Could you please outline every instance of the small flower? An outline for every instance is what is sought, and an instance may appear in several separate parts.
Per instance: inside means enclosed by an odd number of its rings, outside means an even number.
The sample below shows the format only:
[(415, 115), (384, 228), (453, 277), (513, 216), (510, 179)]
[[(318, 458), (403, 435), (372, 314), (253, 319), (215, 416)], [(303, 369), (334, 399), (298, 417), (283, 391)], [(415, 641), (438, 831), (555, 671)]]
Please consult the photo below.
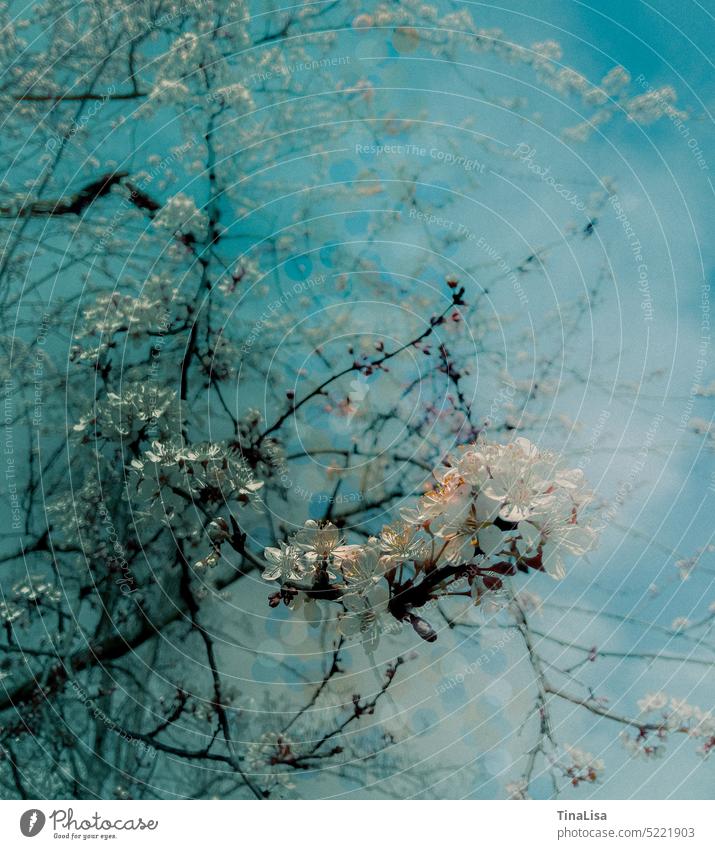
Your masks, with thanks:
[(491, 478), (484, 487), (484, 493), (495, 501), (500, 504), (499, 516), (506, 521), (519, 522), (528, 519), (536, 508), (548, 504), (551, 500), (550, 464), (540, 457), (535, 447), (526, 439), (518, 438), (514, 443), (507, 445), (498, 460), (491, 468)]
[(201, 571), (215, 567), (218, 562), (218, 557), (216, 553), (212, 552), (204, 558), (199, 560), (194, 564), (194, 568), (198, 571)]
[(301, 559), (301, 550), (280, 540), (279, 548), (267, 547), (264, 551), (264, 558), (269, 565), (262, 575), (263, 579), (269, 581), (278, 580), (282, 582), (300, 580), (305, 571)]
[(328, 558), (341, 544), (342, 540), (338, 528), (328, 521), (319, 523), (314, 520), (308, 520), (302, 529), (295, 534), (293, 540), (294, 544), (303, 551), (309, 552), (320, 558)]
[(542, 536), (541, 531), (534, 523), (527, 521), (523, 521), (518, 524), (518, 536), (515, 541), (517, 549), (522, 556), (533, 556), (537, 554), (539, 546), (542, 541)]
[(482, 442), (464, 452), (456, 464), (461, 476), (470, 486), (481, 489), (490, 479), (490, 464), (496, 456), (492, 450), (486, 450), (486, 444)]
[(208, 523), (207, 530), (207, 534), (211, 543), (220, 543), (226, 540), (230, 535), (228, 525), (226, 521), (222, 516)]
[(668, 703), (668, 696), (663, 692), (649, 693), (637, 703), (640, 711), (644, 714), (653, 711), (659, 711), (664, 709)]
[(565, 553), (580, 557), (592, 548), (596, 540), (596, 533), (590, 526), (577, 524), (571, 505), (554, 502), (546, 511), (536, 510), (528, 520), (518, 524), (519, 538), (515, 541), (521, 556), (534, 556), (540, 548), (544, 570), (556, 579), (561, 579), (566, 575), (562, 557)]
[(503, 532), (493, 524), (485, 524), (475, 523), (479, 526), (472, 529), (468, 526), (461, 532), (454, 535), (445, 549), (443, 555), (446, 562), (455, 563), (475, 562), (483, 569), (509, 555), (508, 549), (510, 542), (509, 535)]
[(382, 618), (387, 611), (387, 607), (389, 600), (389, 592), (385, 586), (379, 585), (371, 588), (363, 594), (349, 594), (342, 597), (346, 612), (338, 615), (338, 628), (341, 634), (348, 638), (359, 635), (362, 639), (363, 647), (369, 652), (374, 652), (379, 643), (380, 634), (383, 629)]
[(590, 753), (569, 745), (565, 745), (564, 749), (571, 762), (563, 767), (565, 775), (570, 778), (572, 786), (577, 786), (583, 782), (594, 783), (605, 768), (604, 762)]
[(376, 540), (372, 539), (364, 546), (347, 546), (336, 548), (335, 555), (351, 594), (362, 596), (369, 592), (384, 574), (383, 564), (380, 555), (380, 550)]
[(442, 475), (437, 475), (438, 486), (426, 493), (420, 501), (418, 512), (418, 521), (423, 522), (439, 520), (449, 527), (458, 527), (465, 519), (471, 507), (471, 500), (472, 490), (458, 474), (454, 469)]
[(8, 627), (23, 615), (23, 611), (20, 609), (3, 601), (4, 602), (0, 602), (0, 623)]
[(418, 534), (418, 529), (404, 522), (397, 522), (392, 525), (384, 526), (379, 538), (381, 550), (390, 562), (401, 562), (420, 559), (424, 554), (425, 541)]
[(153, 220), (153, 227), (177, 235), (187, 235), (191, 234), (198, 238), (202, 238), (205, 234), (208, 224), (208, 217), (204, 211), (198, 209), (193, 199), (181, 192), (168, 199)]

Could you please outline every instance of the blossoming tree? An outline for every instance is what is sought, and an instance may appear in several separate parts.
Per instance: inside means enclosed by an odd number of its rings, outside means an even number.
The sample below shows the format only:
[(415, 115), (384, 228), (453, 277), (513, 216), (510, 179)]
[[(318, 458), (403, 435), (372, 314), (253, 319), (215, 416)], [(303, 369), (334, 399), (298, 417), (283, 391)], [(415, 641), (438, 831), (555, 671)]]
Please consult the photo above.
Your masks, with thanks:
[[(570, 428), (555, 429), (552, 392), (564, 383), (565, 342), (549, 333), (557, 311), (568, 339), (582, 332), (608, 276), (599, 257), (583, 260), (592, 275), (582, 292), (545, 310), (530, 308), (529, 287), (558, 252), (590, 251), (612, 185), (597, 180), (585, 190), (577, 218), (504, 251), (477, 214), (487, 179), (524, 184), (535, 177), (520, 154), (542, 104), (565, 104), (559, 127), (568, 143), (583, 141), (612, 121), (649, 122), (679, 114), (672, 89), (644, 96), (619, 66), (594, 82), (563, 63), (556, 43), (516, 44), (500, 31), (481, 28), (469, 13), (416, 2), (395, 4), (313, 3), (271, 11), (232, 0), (99, 2), (63, 9), (47, 2), (18, 17), (11, 2), (1, 4), (3, 126), (0, 286), (4, 327), (6, 442), (12, 486), (2, 564), (0, 700), (0, 785), (5, 796), (119, 797), (327, 795), (372, 786), (374, 794), (415, 795), (430, 781), (437, 796), (461, 792), (448, 781), (472, 756), (423, 761), (411, 748), (397, 694), (462, 633), (518, 635), (513, 676), (522, 688), (520, 752), (504, 773), (501, 792), (524, 798), (539, 776), (551, 776), (554, 791), (596, 782), (604, 764), (557, 733), (552, 713), (566, 706), (609, 721), (639, 753), (653, 754), (674, 731), (698, 738), (705, 752), (715, 739), (711, 714), (646, 693), (639, 714), (620, 715), (577, 674), (606, 655), (559, 632), (542, 639), (531, 621), (541, 602), (526, 584), (585, 568), (601, 523), (574, 451), (554, 451)], [(443, 77), (439, 93), (415, 75), (424, 62)], [(505, 70), (518, 94), (500, 90)]]

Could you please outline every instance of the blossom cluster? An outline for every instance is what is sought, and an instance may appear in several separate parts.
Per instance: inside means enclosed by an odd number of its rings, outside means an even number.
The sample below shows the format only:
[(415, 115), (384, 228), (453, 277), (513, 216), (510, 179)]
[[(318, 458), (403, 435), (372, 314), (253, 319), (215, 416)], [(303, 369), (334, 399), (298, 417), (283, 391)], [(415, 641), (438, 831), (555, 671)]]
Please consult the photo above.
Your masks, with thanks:
[(284, 734), (269, 731), (262, 734), (260, 738), (252, 742), (248, 748), (246, 759), (250, 773), (259, 780), (266, 793), (272, 796), (280, 796), (283, 791), (292, 790), (295, 786), (291, 776), (295, 771), (294, 764), (299, 752), (299, 746)]
[(343, 608), (338, 617), (338, 627), (345, 636), (360, 635), (367, 649), (375, 649), (386, 613), (400, 621), (408, 621), (423, 640), (436, 640), (436, 633), (414, 612), (458, 581), (466, 581), (477, 604), (485, 594), (502, 590), (504, 577), (532, 569), (544, 571), (559, 580), (565, 576), (564, 556), (585, 554), (595, 543), (596, 531), (581, 519), (581, 510), (590, 501), (581, 470), (565, 468), (556, 454), (540, 450), (523, 437), (504, 445), (480, 439), (434, 470), (435, 485), (411, 508), (402, 509), (402, 520), (384, 527), (378, 535), (361, 544), (347, 544), (336, 526), (311, 520), (291, 538), (263, 551), (267, 565), (262, 578), (281, 583), (281, 590), (270, 601), (311, 609), (309, 619), (320, 615), (314, 606), (321, 601), (339, 601)]
[(38, 575), (28, 575), (26, 580), (15, 584), (12, 589), (0, 603), (0, 623), (8, 627), (30, 614), (34, 609), (43, 605), (54, 605), (62, 599), (62, 592), (57, 586)]
[[(555, 753), (549, 759), (553, 768), (565, 778), (572, 787), (577, 787), (583, 783), (595, 784), (605, 771), (605, 764), (603, 760), (586, 751), (571, 745), (564, 744), (562, 753)], [(524, 776), (505, 785), (505, 792), (508, 799), (513, 800), (522, 800), (529, 799), (529, 781)]]
[(207, 505), (222, 505), (230, 501), (246, 504), (255, 502), (264, 483), (255, 479), (250, 468), (240, 453), (223, 443), (202, 443), (189, 446), (155, 441), (149, 450), (145, 451), (141, 458), (133, 459), (130, 464), (134, 477), (130, 484), (130, 493), (135, 494), (143, 501), (150, 512), (162, 520), (169, 520), (194, 501)]
[(121, 393), (108, 392), (104, 398), (95, 402), (93, 410), (82, 416), (72, 429), (77, 432), (89, 431), (95, 439), (102, 437), (131, 439), (136, 438), (161, 422), (164, 428), (174, 429), (177, 416), (176, 392), (164, 386), (155, 386), (138, 381), (125, 387)]
[(205, 212), (197, 208), (195, 201), (184, 193), (180, 192), (168, 199), (154, 219), (153, 223), (156, 228), (163, 230), (173, 235), (194, 236), (200, 239), (205, 237), (208, 224), (208, 218)]
[(564, 745), (566, 761), (559, 764), (564, 774), (569, 780), (571, 784), (575, 787), (584, 782), (595, 783), (605, 769), (604, 761), (597, 758), (591, 753), (569, 745)]
[[(145, 338), (148, 332), (164, 332), (170, 317), (169, 310), (173, 310), (180, 301), (180, 292), (170, 275), (162, 273), (153, 273), (143, 280), (137, 294), (123, 293), (117, 290), (98, 294), (82, 312), (82, 320), (75, 335), (78, 340), (89, 337), (99, 337), (106, 348), (113, 341), (112, 337), (119, 332), (125, 332), (134, 338), (140, 339)], [(82, 348), (75, 347), (72, 353), (82, 358)]]
[(670, 733), (684, 734), (700, 743), (698, 753), (707, 757), (715, 746), (715, 716), (712, 712), (690, 704), (686, 700), (668, 696), (665, 692), (660, 691), (648, 694), (637, 703), (644, 725), (634, 734), (624, 731), (621, 737), (627, 749), (633, 755), (649, 757), (657, 757), (663, 754), (665, 744)]
[(596, 538), (593, 528), (578, 521), (580, 512), (590, 499), (581, 469), (565, 469), (556, 454), (540, 450), (525, 438), (517, 438), (514, 442), (503, 445), (482, 440), (462, 452), (459, 456), (449, 458), (444, 466), (434, 472), (438, 485), (422, 498), (416, 510), (403, 512), (403, 516), (414, 524), (424, 526), (444, 541), (443, 560), (458, 563), (477, 559), (482, 566), (521, 561), (544, 570), (559, 580), (565, 576), (563, 558), (565, 554), (582, 555), (592, 548)]

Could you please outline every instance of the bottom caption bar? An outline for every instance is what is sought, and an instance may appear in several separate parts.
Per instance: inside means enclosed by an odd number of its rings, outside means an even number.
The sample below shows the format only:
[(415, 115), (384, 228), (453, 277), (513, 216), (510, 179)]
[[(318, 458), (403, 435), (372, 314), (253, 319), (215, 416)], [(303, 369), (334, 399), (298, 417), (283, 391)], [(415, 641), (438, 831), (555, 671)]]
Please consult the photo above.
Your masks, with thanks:
[(211, 840), (215, 846), (240, 846), (249, 840), (278, 846), (283, 839), (299, 846), (349, 848), (370, 845), (389, 846), (392, 841), (415, 849), (465, 837), (476, 846), (519, 846), (532, 848), (564, 846), (678, 846), (688, 849), (715, 847), (715, 809), (711, 801), (607, 801), (587, 805), (555, 802), (459, 801), (297, 801), (275, 802), (199, 801), (49, 801), (0, 801), (0, 846), (27, 846), (30, 838), (36, 847), (47, 843), (100, 841), (126, 845), (188, 846), (197, 840)]

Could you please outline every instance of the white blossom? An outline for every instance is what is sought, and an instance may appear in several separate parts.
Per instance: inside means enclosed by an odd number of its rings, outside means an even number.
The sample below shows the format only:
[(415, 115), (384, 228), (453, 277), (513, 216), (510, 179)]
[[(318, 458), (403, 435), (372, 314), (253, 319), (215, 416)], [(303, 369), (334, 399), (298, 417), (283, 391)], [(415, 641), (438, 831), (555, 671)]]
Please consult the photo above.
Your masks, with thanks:
[(208, 218), (205, 212), (199, 210), (194, 200), (181, 191), (169, 199), (163, 206), (153, 221), (155, 227), (168, 232), (173, 235), (187, 235), (191, 234), (198, 239), (204, 239), (208, 224)]
[(268, 547), (264, 549), (264, 557), (268, 565), (262, 575), (263, 579), (271, 581), (278, 580), (282, 582), (300, 580), (305, 572), (305, 566), (300, 549), (280, 541), (278, 547)]
[(349, 594), (344, 597), (345, 612), (338, 616), (338, 629), (346, 637), (360, 636), (364, 647), (367, 651), (372, 652), (376, 649), (379, 643), (380, 634), (383, 629), (383, 618), (386, 613), (389, 600), (389, 591), (382, 585), (372, 587), (361, 593)]
[(300, 549), (321, 558), (327, 558), (342, 544), (341, 532), (330, 522), (319, 523), (314, 520), (308, 520), (302, 529), (297, 532), (293, 538), (294, 544)]

